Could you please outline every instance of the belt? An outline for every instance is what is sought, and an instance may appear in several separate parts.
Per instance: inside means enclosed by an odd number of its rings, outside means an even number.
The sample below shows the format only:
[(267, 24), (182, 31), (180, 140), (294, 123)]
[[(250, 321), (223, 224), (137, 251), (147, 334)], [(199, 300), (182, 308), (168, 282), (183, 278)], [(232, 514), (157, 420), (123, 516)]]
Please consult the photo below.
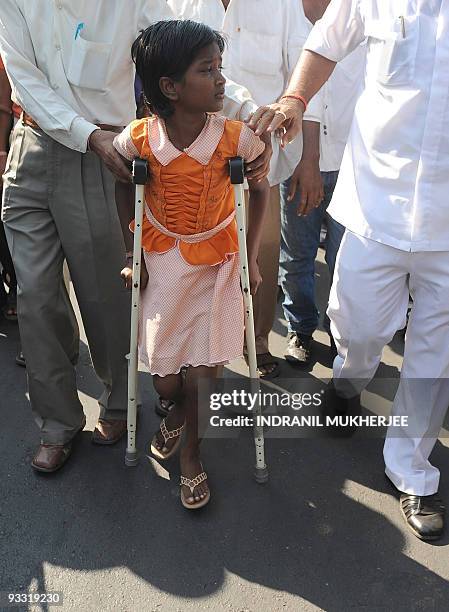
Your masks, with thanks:
[(145, 211), (146, 217), (151, 224), (162, 233), (167, 236), (172, 237), (183, 242), (190, 244), (198, 243), (211, 238), (229, 225), (233, 220), (235, 216), (235, 210), (219, 224), (213, 228), (196, 234), (192, 234), (188, 235), (172, 232), (160, 223), (153, 215), (149, 207), (145, 205)]
[[(36, 123), (32, 117), (23, 111), (21, 116), (22, 124), (26, 125), (35, 129), (40, 129), (39, 125)], [(111, 131), (116, 133), (120, 133), (123, 129), (123, 127), (117, 126), (113, 126), (106, 124), (97, 124), (97, 127), (103, 130)]]

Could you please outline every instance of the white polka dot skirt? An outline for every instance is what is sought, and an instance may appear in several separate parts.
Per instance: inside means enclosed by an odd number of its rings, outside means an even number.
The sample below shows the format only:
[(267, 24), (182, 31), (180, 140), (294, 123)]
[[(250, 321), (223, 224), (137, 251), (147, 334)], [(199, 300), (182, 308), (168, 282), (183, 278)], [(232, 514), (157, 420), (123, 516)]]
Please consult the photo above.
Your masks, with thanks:
[(148, 367), (151, 373), (163, 376), (177, 373), (185, 366), (211, 366), (225, 364), (243, 354), (244, 312), (240, 283), (238, 255), (231, 255), (228, 261), (217, 266), (188, 264), (182, 257), (177, 246), (165, 253), (143, 253), (149, 276), (148, 285), (141, 295), (139, 330), (139, 357)]

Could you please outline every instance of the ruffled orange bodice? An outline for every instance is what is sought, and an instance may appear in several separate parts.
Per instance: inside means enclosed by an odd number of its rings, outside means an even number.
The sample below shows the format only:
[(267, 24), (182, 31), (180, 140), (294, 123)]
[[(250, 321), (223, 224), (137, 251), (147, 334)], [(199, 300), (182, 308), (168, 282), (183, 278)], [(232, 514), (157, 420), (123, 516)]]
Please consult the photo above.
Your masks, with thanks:
[(148, 252), (165, 253), (177, 244), (183, 257), (189, 263), (195, 265), (205, 264), (215, 265), (225, 261), (229, 254), (238, 252), (237, 228), (234, 220), (214, 235), (198, 242), (189, 243), (183, 240), (182, 235), (194, 235), (209, 231), (216, 227), (232, 214), (234, 207), (234, 196), (228, 173), (228, 160), (237, 154), (242, 123), (224, 120), (217, 124), (222, 131), (221, 136), (215, 133), (218, 143), (208, 163), (202, 163), (185, 152), (175, 153), (176, 157), (165, 163), (161, 152), (156, 156), (149, 144), (154, 142), (150, 131), (161, 127), (150, 122), (159, 121), (156, 117), (133, 122), (129, 130), (134, 145), (141, 156), (148, 160), (150, 177), (145, 189), (145, 198), (151, 214), (166, 230), (181, 236), (177, 238), (168, 235), (153, 225), (145, 214), (142, 230), (142, 246)]

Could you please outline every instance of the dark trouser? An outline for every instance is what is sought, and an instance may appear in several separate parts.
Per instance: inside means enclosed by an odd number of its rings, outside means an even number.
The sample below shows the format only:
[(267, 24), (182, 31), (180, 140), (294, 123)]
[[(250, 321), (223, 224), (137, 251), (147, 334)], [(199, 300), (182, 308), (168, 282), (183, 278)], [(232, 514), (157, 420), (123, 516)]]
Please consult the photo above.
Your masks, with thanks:
[(94, 153), (81, 154), (59, 144), (40, 131), (19, 123), (14, 131), (4, 185), (3, 219), (18, 281), (18, 311), (23, 350), (27, 363), (30, 400), (43, 443), (64, 443), (71, 439), (83, 421), (83, 409), (78, 397), (75, 370), (79, 347), (78, 325), (63, 280), (63, 261), (66, 257), (84, 325), (95, 370), (105, 387), (101, 400), (101, 416), (114, 419), (126, 418), (127, 386), (127, 364), (125, 356), (129, 349), (129, 294), (123, 287), (120, 275), (124, 262), (124, 246), (115, 205), (113, 177)]
[[(345, 229), (326, 212), (331, 200), (338, 176), (338, 172), (322, 172), (324, 186), (324, 199), (321, 205), (313, 210), (306, 216), (298, 216), (297, 212), (300, 196), (299, 190), (291, 203), (287, 201), (289, 180), (281, 184), (281, 231), (280, 276), (284, 297), (283, 308), (289, 331), (311, 336), (318, 326), (319, 314), (315, 299), (315, 261), (320, 241), (320, 232), (323, 221), (327, 223), (326, 260), (332, 281), (337, 253)], [(326, 314), (323, 323), (326, 331), (330, 333), (330, 323)]]
[[(8, 277), (8, 282), (10, 290), (15, 291), (17, 286), (15, 271), (7, 242), (3, 224), (0, 220), (0, 266), (2, 273)], [(0, 279), (0, 306), (6, 302), (7, 296), (2, 279)]]

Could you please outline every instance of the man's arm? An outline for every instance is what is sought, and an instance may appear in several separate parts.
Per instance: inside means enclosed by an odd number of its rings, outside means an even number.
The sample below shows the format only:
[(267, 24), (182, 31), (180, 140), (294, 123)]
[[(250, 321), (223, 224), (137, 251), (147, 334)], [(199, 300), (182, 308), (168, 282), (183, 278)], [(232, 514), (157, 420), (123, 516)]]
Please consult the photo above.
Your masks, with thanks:
[(308, 101), (315, 95), (331, 75), (337, 61), (342, 59), (357, 47), (364, 40), (364, 26), (359, 7), (360, 0), (332, 0), (322, 19), (316, 23), (306, 43), (305, 48), (294, 71), (288, 87), (284, 95), (297, 97), (282, 97), (277, 104), (261, 107), (254, 115), (249, 125), (259, 135), (265, 131), (272, 132), (283, 126), (286, 130), (282, 138), (283, 144), (287, 144), (300, 132), (304, 111), (304, 103), (297, 98), (301, 97)]
[(5, 170), (9, 140), (13, 120), (12, 115), (11, 90), (8, 78), (0, 60), (0, 195), (2, 191), (2, 185), (1, 176)]
[(6, 152), (8, 149), (9, 138), (13, 121), (12, 114), (11, 89), (7, 75), (0, 62), (0, 152)]
[(68, 147), (78, 151), (85, 152), (90, 134), (96, 127), (75, 112), (51, 87), (45, 74), (36, 66), (32, 42), (27, 24), (15, 0), (2, 0), (2, 7), (0, 15), (0, 45), (6, 69), (15, 91), (18, 101), (24, 110), (29, 113), (44, 131), (55, 140)]
[(281, 140), (284, 146), (293, 140), (301, 130), (305, 106), (300, 97), (308, 101), (318, 92), (333, 72), (336, 63), (309, 50), (304, 50), (294, 71), (288, 88), (278, 103), (259, 108), (250, 121), (249, 127), (255, 130), (256, 135), (261, 135), (266, 131), (270, 133), (281, 128), (286, 128)]

